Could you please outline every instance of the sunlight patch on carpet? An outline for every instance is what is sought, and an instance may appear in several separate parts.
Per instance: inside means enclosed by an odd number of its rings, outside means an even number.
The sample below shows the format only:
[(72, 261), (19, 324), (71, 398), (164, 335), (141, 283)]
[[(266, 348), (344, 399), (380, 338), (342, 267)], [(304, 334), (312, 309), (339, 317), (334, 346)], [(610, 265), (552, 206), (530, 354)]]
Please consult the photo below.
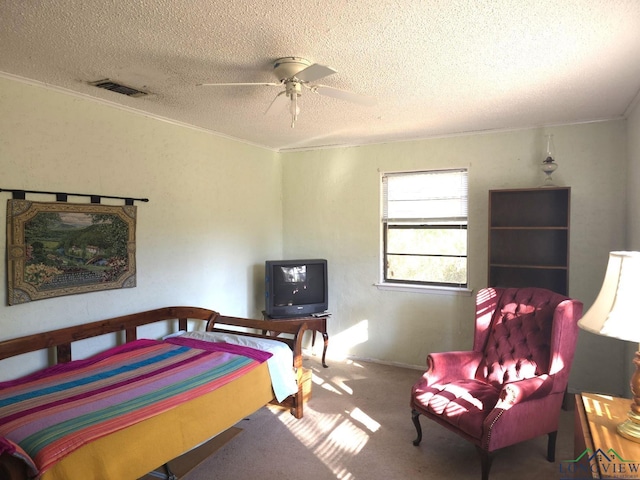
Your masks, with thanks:
[(343, 480), (350, 480), (354, 478), (345, 465), (365, 447), (369, 439), (369, 431), (376, 431), (379, 425), (358, 409), (342, 414), (329, 414), (319, 413), (307, 408), (303, 420), (297, 420), (288, 413), (283, 413), (277, 416), (280, 420), (298, 440), (332, 471), (336, 478)]
[(361, 424), (367, 428), (370, 432), (375, 433), (381, 426), (380, 424), (360, 409), (356, 407), (350, 414), (350, 417)]

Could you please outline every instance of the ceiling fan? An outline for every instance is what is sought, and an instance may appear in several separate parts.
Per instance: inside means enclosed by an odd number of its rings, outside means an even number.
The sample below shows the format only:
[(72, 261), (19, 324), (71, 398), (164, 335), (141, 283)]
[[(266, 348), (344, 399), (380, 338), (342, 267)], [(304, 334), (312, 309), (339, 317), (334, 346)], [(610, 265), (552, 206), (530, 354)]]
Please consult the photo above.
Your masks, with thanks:
[(322, 95), (365, 105), (372, 105), (376, 103), (373, 97), (363, 95), (323, 85), (310, 83), (338, 72), (334, 69), (320, 64), (314, 63), (299, 57), (284, 57), (276, 60), (273, 65), (273, 71), (279, 82), (249, 83), (209, 83), (197, 84), (201, 86), (254, 86), (258, 85), (269, 86), (284, 86), (284, 90), (278, 93), (265, 112), (265, 115), (280, 113), (288, 103), (291, 116), (291, 127), (293, 128), (300, 110), (298, 99), (302, 94), (303, 87), (314, 93)]

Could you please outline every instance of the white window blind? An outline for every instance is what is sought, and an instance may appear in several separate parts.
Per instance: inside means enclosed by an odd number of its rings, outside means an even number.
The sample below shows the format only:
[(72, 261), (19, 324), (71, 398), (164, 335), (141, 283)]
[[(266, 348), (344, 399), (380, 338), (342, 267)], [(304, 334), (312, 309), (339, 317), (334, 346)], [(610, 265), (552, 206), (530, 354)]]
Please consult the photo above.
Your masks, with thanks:
[(468, 177), (467, 170), (448, 170), (391, 174), (384, 174), (382, 178), (383, 184), (383, 222), (394, 223), (423, 223), (428, 224), (441, 223), (466, 224), (467, 218), (468, 188)]

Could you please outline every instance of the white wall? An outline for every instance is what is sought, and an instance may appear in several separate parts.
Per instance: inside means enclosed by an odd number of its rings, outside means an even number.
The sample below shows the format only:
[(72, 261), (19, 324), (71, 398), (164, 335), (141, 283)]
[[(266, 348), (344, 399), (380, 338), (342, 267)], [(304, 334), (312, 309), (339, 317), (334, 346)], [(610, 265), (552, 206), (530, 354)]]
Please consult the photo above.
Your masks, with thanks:
[(628, 155), (629, 160), (628, 183), (628, 205), (627, 214), (629, 230), (628, 231), (628, 243), (627, 247), (629, 250), (640, 251), (640, 100), (636, 104), (627, 121)]
[[(426, 355), (433, 351), (468, 349), (472, 343), (474, 297), (381, 291), (372, 285), (379, 280), (380, 228), (379, 213), (379, 175), (384, 171), (469, 167), (470, 210), (469, 215), (470, 287), (476, 291), (487, 284), (487, 227), (488, 189), (536, 187), (544, 180), (538, 166), (542, 160), (545, 133), (553, 133), (559, 168), (554, 176), (559, 184), (572, 186), (570, 295), (590, 306), (598, 292), (610, 250), (624, 248), (625, 224), (626, 133), (624, 120), (598, 123), (436, 139), (411, 142), (283, 154), (284, 220), (284, 251), (286, 257), (327, 257), (330, 270), (330, 354), (345, 354), (411, 365), (424, 365)], [(617, 343), (581, 331), (571, 387), (577, 390), (620, 392), (624, 389), (624, 353)]]
[[(282, 251), (281, 168), (277, 155), (273, 152), (62, 93), (0, 77), (0, 188), (39, 190), (145, 197), (151, 201), (137, 204), (137, 287), (48, 299), (12, 306), (0, 305), (0, 340), (168, 305), (191, 305), (211, 308), (230, 315), (255, 316), (264, 305), (261, 293), (264, 258), (280, 256)], [(0, 291), (6, 296), (6, 264), (3, 260), (0, 278)], [(55, 201), (51, 196), (26, 196), (34, 201)], [(6, 236), (0, 234), (0, 251), (6, 252)], [(30, 361), (20, 361), (19, 368), (30, 369)], [(10, 199), (10, 194), (2, 192), (0, 199)], [(88, 201), (71, 196), (70, 201)]]

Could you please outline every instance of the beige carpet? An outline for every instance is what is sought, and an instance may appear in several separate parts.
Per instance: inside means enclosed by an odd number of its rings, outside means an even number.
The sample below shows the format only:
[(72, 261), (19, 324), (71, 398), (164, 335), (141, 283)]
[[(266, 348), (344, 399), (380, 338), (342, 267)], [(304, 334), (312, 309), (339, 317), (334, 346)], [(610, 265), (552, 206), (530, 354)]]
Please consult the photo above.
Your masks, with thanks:
[[(479, 457), (474, 447), (447, 430), (423, 418), (423, 440), (419, 448), (412, 445), (415, 433), (408, 404), (411, 385), (421, 376), (421, 371), (365, 362), (331, 360), (327, 369), (322, 368), (316, 356), (305, 357), (304, 366), (313, 370), (313, 396), (306, 406), (304, 418), (298, 421), (287, 412), (277, 407), (265, 407), (236, 425), (244, 433), (232, 439), (185, 476), (185, 480), (243, 480), (247, 479), (274, 480), (327, 480), (331, 479), (354, 480), (437, 479), (480, 479)], [(495, 457), (490, 476), (492, 480), (526, 480), (559, 479), (561, 461), (573, 459), (573, 411), (562, 411), (555, 463), (546, 462), (546, 436), (500, 451)]]

